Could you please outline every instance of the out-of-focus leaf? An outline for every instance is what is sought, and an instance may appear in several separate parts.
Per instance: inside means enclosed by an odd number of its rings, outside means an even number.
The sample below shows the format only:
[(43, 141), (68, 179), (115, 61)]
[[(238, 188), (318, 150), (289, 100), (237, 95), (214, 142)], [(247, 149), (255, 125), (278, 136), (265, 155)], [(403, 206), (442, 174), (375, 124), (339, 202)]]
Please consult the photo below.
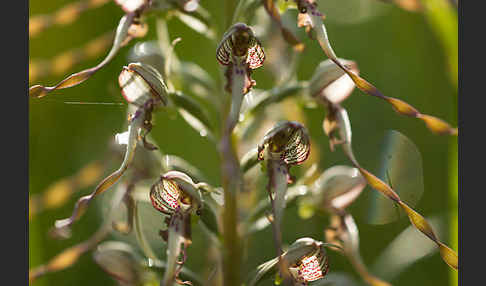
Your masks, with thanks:
[[(389, 184), (400, 197), (402, 201), (406, 202), (410, 207), (414, 207), (419, 201), (422, 196), (424, 189), (422, 163), (422, 159), (420, 153), (414, 143), (404, 135), (395, 130), (391, 130), (386, 133), (382, 143), (380, 169), (378, 177)], [(370, 193), (368, 199), (368, 211), (367, 222), (373, 224), (385, 224), (398, 220), (400, 213), (395, 204), (378, 193)]]
[(281, 20), (280, 14), (278, 9), (274, 2), (274, 0), (263, 0), (263, 5), (269, 16), (276, 22), (280, 29), (283, 37), (287, 42), (288, 43), (293, 46), (294, 50), (298, 52), (302, 52), (304, 50), (305, 46), (290, 30), (285, 27), (284, 26)]
[(112, 43), (114, 34), (112, 30), (103, 34), (88, 42), (82, 46), (63, 52), (50, 59), (34, 59), (29, 62), (29, 84), (36, 81), (40, 78), (51, 76), (58, 76), (63, 75), (70, 70), (76, 65), (85, 61), (99, 57), (102, 53), (106, 52), (106, 50)]
[(203, 224), (211, 233), (217, 237), (220, 237), (218, 222), (216, 215), (215, 210), (213, 210), (209, 204), (204, 203), (204, 207), (200, 210), (199, 215)]
[[(172, 92), (168, 94), (174, 103), (176, 105), (190, 114), (203, 124), (204, 124), (206, 130), (212, 131), (212, 125), (205, 111), (199, 103), (193, 99), (187, 96), (181, 92)], [(200, 132), (202, 130), (197, 130)], [(205, 135), (200, 134), (203, 136)]]
[(63, 26), (64, 25), (68, 25), (76, 21), (82, 13), (90, 9), (94, 9), (99, 7), (105, 4), (111, 0), (105, 0), (87, 1), (81, 0), (77, 2), (72, 2), (61, 8), (55, 12), (51, 14), (35, 15), (29, 19), (29, 38), (37, 36), (41, 32), (55, 25)]
[[(374, 273), (388, 280), (392, 280), (405, 270), (408, 267), (420, 259), (433, 253), (437, 250), (433, 242), (432, 242), (421, 235), (415, 230), (413, 226), (409, 226), (398, 235), (385, 249), (376, 259), (372, 267)], [(427, 219), (438, 233), (439, 236), (444, 235), (446, 229), (444, 224), (440, 217), (435, 216), (427, 218)]]
[(97, 249), (93, 254), (93, 258), (98, 265), (113, 278), (123, 285), (139, 285), (141, 282), (142, 268), (138, 261), (140, 258), (136, 256), (134, 251), (129, 244), (127, 244), (120, 242), (110, 241), (99, 245)]
[(137, 42), (130, 50), (128, 57), (128, 62), (140, 62), (149, 65), (153, 67), (162, 74), (164, 74), (164, 65), (166, 60), (156, 41), (146, 41), (142, 42)]
[[(261, 200), (253, 209), (248, 218), (248, 223), (249, 225), (245, 235), (253, 234), (251, 233), (255, 232), (260, 231), (264, 229), (271, 224), (265, 212), (271, 211), (271, 205), (270, 200)], [(310, 193), (310, 189), (305, 185), (295, 185), (288, 188), (285, 197), (286, 202), (285, 205), (287, 207), (291, 207), (297, 198), (304, 196)]]
[(245, 173), (253, 167), (255, 166), (259, 163), (258, 156), (258, 148), (254, 148), (250, 150), (242, 157), (240, 164), (242, 172)]
[(247, 117), (247, 114), (258, 114), (262, 112), (265, 108), (271, 104), (278, 103), (291, 96), (297, 95), (307, 86), (305, 82), (301, 82), (284, 87), (277, 87), (270, 89), (272, 90), (260, 91), (254, 90), (250, 93), (245, 96), (240, 113)]
[(206, 37), (211, 40), (215, 40), (215, 33), (213, 29), (204, 22), (190, 14), (177, 11), (174, 11), (174, 15), (182, 22), (188, 26), (190, 28)]
[(49, 186), (46, 190), (39, 194), (35, 194), (29, 197), (29, 220), (36, 216), (39, 213), (45, 210), (59, 207), (65, 203), (71, 198), (72, 194), (95, 183), (102, 176), (103, 167), (99, 160), (88, 164), (81, 169), (75, 174), (69, 177), (60, 179)]
[(29, 283), (31, 283), (39, 277), (51, 272), (61, 271), (75, 264), (80, 256), (94, 247), (109, 234), (116, 211), (128, 190), (125, 186), (120, 186), (112, 199), (110, 212), (107, 219), (104, 221), (102, 226), (90, 237), (86, 240), (80, 243), (66, 249), (54, 257), (48, 262), (45, 264), (29, 269)]
[(135, 218), (135, 202), (133, 198), (130, 193), (133, 188), (133, 185), (132, 185), (128, 187), (130, 188), (129, 192), (124, 196), (123, 202), (126, 208), (127, 213), (126, 218), (127, 216), (126, 221), (114, 221), (113, 224), (113, 229), (125, 235), (131, 233), (134, 224)]

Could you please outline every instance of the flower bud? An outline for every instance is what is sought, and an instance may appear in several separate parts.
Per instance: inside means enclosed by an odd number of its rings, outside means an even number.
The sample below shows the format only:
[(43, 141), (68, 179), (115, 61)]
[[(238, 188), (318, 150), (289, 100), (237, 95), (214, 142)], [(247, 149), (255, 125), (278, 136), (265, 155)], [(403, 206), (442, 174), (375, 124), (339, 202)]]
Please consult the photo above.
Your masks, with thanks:
[(156, 69), (149, 65), (141, 63), (131, 63), (127, 66), (124, 66), (123, 69), (118, 78), (122, 94), (127, 101), (127, 102), (139, 107), (144, 106), (149, 100), (155, 105), (167, 105), (168, 101), (167, 88), (160, 73)]
[(115, 3), (119, 5), (126, 13), (132, 13), (136, 11), (140, 11), (147, 7), (150, 3), (150, 1), (148, 0), (115, 0)]
[(318, 204), (326, 210), (343, 210), (351, 204), (361, 193), (367, 183), (357, 168), (345, 166), (335, 166), (326, 170), (314, 183), (311, 189), (313, 195), (311, 199), (314, 204)]
[[(355, 87), (355, 85), (351, 78), (338, 66), (331, 60), (327, 59), (319, 64), (315, 70), (313, 75), (309, 83), (309, 91), (311, 96), (320, 99), (324, 99), (335, 104), (343, 101), (351, 94)], [(358, 74), (359, 71), (355, 62), (343, 59), (338, 60), (354, 72)]]
[(98, 265), (108, 274), (122, 285), (137, 285), (141, 283), (142, 269), (139, 264), (139, 262), (135, 256), (134, 251), (130, 245), (120, 242), (113, 242), (106, 242), (98, 246), (97, 250), (93, 254), (93, 258)]
[(275, 160), (281, 160), (288, 165), (301, 164), (308, 158), (310, 151), (310, 139), (306, 128), (298, 122), (288, 121), (283, 121), (276, 124), (264, 137), (262, 142), (258, 147), (258, 160), (263, 160), (266, 155), (268, 159)]
[(160, 180), (151, 187), (150, 196), (151, 201), (154, 208), (163, 213), (170, 215), (176, 212), (181, 212), (188, 213), (197, 210), (202, 206), (202, 197), (191, 178), (182, 172), (174, 171), (170, 171), (163, 175)]

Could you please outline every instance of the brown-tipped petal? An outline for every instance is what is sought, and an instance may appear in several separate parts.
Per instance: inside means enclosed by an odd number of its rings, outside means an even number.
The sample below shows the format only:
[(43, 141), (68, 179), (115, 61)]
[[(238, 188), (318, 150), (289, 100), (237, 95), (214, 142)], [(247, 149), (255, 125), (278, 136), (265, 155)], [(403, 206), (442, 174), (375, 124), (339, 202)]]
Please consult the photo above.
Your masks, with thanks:
[(79, 84), (83, 82), (96, 72), (96, 70), (90, 69), (84, 71), (73, 74), (68, 77), (55, 86), (51, 87), (46, 87), (39, 85), (35, 85), (29, 88), (29, 97), (40, 98), (57, 89), (62, 89), (71, 87)]
[(400, 200), (399, 196), (385, 183), (377, 177), (366, 170), (360, 167), (358, 167), (361, 173), (366, 179), (367, 180), (371, 187), (379, 191), (392, 200), (396, 202), (399, 202)]
[(305, 15), (298, 19), (302, 25), (311, 26), (316, 33), (316, 36), (319, 43), (325, 54), (348, 74), (359, 89), (370, 95), (383, 99), (391, 104), (395, 111), (403, 115), (422, 119), (433, 132), (439, 134), (444, 134), (457, 135), (457, 129), (453, 129), (446, 123), (441, 120), (434, 117), (422, 114), (412, 106), (401, 100), (385, 96), (373, 85), (342, 64), (337, 57), (330, 44), (325, 26), (322, 21), (322, 17), (318, 12), (315, 4), (304, 1), (302, 4), (306, 10), (306, 14), (299, 14), (299, 17)]
[(436, 242), (438, 240), (437, 239), (429, 223), (418, 213), (408, 206), (408, 205), (401, 201), (397, 202), (407, 214), (412, 224), (419, 230), (427, 236), (432, 240)]
[(458, 270), (458, 256), (456, 252), (455, 252), (450, 248), (444, 244), (440, 242), (438, 242), (439, 250), (441, 256), (446, 263), (451, 267), (457, 270)]
[(418, 118), (424, 121), (428, 128), (433, 132), (437, 134), (444, 135), (457, 135), (457, 128), (452, 128), (449, 124), (442, 120), (436, 117), (424, 114), (422, 114), (415, 108), (409, 104), (399, 99), (391, 97), (385, 96), (374, 86), (368, 82), (351, 71), (346, 69), (346, 73), (352, 78), (358, 88), (368, 94), (382, 99), (386, 101), (391, 104), (394, 110), (398, 113), (406, 116)]
[[(399, 198), (396, 194), (390, 187), (375, 176), (370, 173), (363, 168), (359, 167), (360, 171), (365, 177), (370, 185), (377, 190), (380, 191), (396, 202), (406, 213), (409, 218), (411, 223), (420, 231), (428, 237), (438, 245), (441, 255), (443, 259), (448, 265), (457, 270), (458, 263), (457, 258), (457, 254), (449, 248), (442, 244), (437, 238), (432, 228), (428, 222), (418, 213), (411, 208)], [(396, 200), (391, 196), (396, 195)]]
[(124, 158), (120, 168), (101, 181), (92, 193), (79, 199), (74, 209), (71, 217), (66, 219), (56, 221), (55, 226), (56, 230), (64, 232), (67, 229), (84, 214), (91, 200), (111, 187), (121, 178), (127, 169), (133, 158), (139, 137), (139, 131), (144, 120), (145, 114), (144, 110), (139, 108), (136, 112), (134, 118), (132, 119), (128, 128), (128, 137), (125, 143), (127, 146)]
[(438, 245), (440, 254), (443, 260), (452, 268), (458, 270), (458, 255), (451, 249), (438, 240), (432, 228), (428, 222), (418, 213), (412, 209), (404, 203), (400, 201), (399, 204), (402, 208), (407, 214), (411, 222), (417, 229), (423, 233), (432, 240)]
[(119, 23), (117, 28), (115, 37), (112, 48), (109, 53), (103, 61), (96, 66), (71, 75), (56, 85), (51, 87), (46, 87), (39, 85), (35, 85), (29, 88), (29, 96), (32, 97), (38, 98), (42, 97), (55, 90), (67, 88), (75, 86), (85, 81), (105, 65), (112, 60), (122, 46), (122, 44), (126, 38), (128, 33), (128, 29), (132, 23), (134, 18), (134, 14), (130, 14), (123, 16)]
[(390, 103), (395, 111), (403, 115), (405, 115), (411, 117), (417, 117), (419, 113), (416, 109), (407, 103), (401, 100), (394, 98), (388, 97), (383, 98)]
[(420, 113), (419, 118), (422, 119), (425, 123), (426, 125), (432, 132), (443, 135), (456, 135), (458, 134), (458, 130), (457, 128), (453, 128), (447, 123), (441, 119), (438, 118), (433, 116), (421, 114)]
[(429, 223), (418, 213), (411, 208), (404, 202), (400, 198), (392, 188), (381, 180), (363, 168), (360, 167), (353, 154), (345, 152), (348, 157), (360, 171), (367, 181), (370, 186), (376, 190), (379, 191), (393, 201), (405, 211), (411, 223), (420, 231), (437, 244), (440, 249), (442, 258), (448, 265), (457, 270), (457, 254), (447, 247), (441, 247), (442, 243), (438, 240)]

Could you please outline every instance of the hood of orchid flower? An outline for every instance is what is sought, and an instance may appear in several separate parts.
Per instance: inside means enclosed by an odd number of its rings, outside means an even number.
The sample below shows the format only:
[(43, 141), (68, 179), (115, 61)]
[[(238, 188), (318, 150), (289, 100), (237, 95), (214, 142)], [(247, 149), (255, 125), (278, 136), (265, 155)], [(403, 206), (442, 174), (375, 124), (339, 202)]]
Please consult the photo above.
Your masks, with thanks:
[(161, 176), (161, 178), (151, 187), (150, 196), (151, 201), (154, 208), (162, 213), (170, 215), (176, 212), (184, 212), (186, 213), (195, 211), (202, 206), (202, 197), (191, 178), (182, 172), (174, 171), (170, 171)]
[(310, 139), (306, 128), (301, 123), (290, 121), (283, 121), (278, 123), (271, 129), (267, 132), (262, 141), (258, 146), (258, 160), (270, 159), (271, 160), (281, 160), (289, 165), (294, 165), (303, 163), (308, 158), (310, 151)]

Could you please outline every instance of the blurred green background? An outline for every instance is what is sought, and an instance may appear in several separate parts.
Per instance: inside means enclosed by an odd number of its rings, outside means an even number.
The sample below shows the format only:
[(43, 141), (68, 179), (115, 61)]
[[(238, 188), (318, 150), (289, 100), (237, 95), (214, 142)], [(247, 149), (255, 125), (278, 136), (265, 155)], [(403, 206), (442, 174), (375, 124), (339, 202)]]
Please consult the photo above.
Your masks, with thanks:
[[(437, 116), (453, 125), (457, 125), (457, 82), (452, 81), (449, 71), (450, 47), (444, 45), (444, 37), (439, 31), (442, 23), (449, 21), (447, 17), (435, 21), (428, 13), (406, 11), (393, 5), (371, 0), (328, 0), (319, 2), (320, 10), (326, 14), (326, 25), (331, 43), (338, 56), (356, 61), (362, 76), (379, 88), (383, 94), (407, 101), (424, 113)], [(64, 103), (71, 101), (102, 102), (123, 102), (116, 79), (122, 66), (127, 64), (127, 54), (134, 41), (119, 53), (113, 61), (86, 82), (73, 88), (55, 92), (45, 98), (29, 100), (29, 194), (40, 193), (56, 180), (71, 175), (88, 163), (107, 155), (112, 137), (125, 128), (126, 105), (73, 105)], [(349, 114), (353, 131), (353, 147), (358, 160), (364, 167), (376, 173), (381, 140), (387, 129), (395, 129), (409, 137), (417, 146), (422, 156), (425, 188), (424, 195), (415, 209), (426, 217), (440, 215), (445, 225), (440, 237), (446, 244), (452, 245), (450, 229), (457, 229), (457, 202), (450, 198), (457, 192), (457, 139), (432, 134), (421, 121), (399, 116), (384, 102), (355, 90), (349, 99), (343, 103)], [(52, 28), (29, 40), (30, 59), (49, 59), (64, 51), (81, 46), (89, 40), (115, 28), (123, 12), (118, 6), (111, 2), (100, 8), (86, 12), (74, 24)], [(171, 118), (160, 111), (154, 115), (155, 125), (151, 135), (164, 152), (181, 156), (202, 170), (213, 185), (219, 185), (219, 156), (214, 146), (190, 127), (179, 117)], [(29, 221), (29, 268), (45, 262), (63, 249), (87, 239), (101, 223), (100, 209), (93, 206), (73, 228), (73, 238), (63, 241), (52, 240), (46, 233), (56, 220), (70, 216), (75, 202), (81, 193), (91, 192), (93, 186), (82, 190), (61, 208), (44, 212)], [(196, 63), (216, 78), (220, 69), (215, 58), (214, 44), (174, 18), (168, 24), (171, 39), (182, 37), (176, 49), (179, 59)], [(370, 267), (381, 252), (410, 223), (406, 219), (384, 226), (367, 225), (361, 215), (364, 207), (359, 199), (351, 209), (360, 230), (361, 253), (366, 264)], [(393, 285), (454, 285), (455, 276), (451, 276), (449, 268), (436, 251), (411, 266), (391, 281)], [(71, 268), (39, 278), (33, 285), (117, 285), (93, 261), (89, 252)], [(318, 150), (320, 170), (336, 164), (351, 165), (340, 151), (330, 152), (328, 139), (322, 130), (323, 108), (304, 108), (306, 125), (315, 144), (312, 148)], [(283, 240), (290, 243), (303, 236), (323, 240), (323, 229), (328, 223), (327, 217), (319, 214), (303, 224), (294, 206), (286, 212)], [(311, 41), (300, 28), (297, 35), (306, 45), (297, 69), (297, 79), (309, 80), (317, 64), (327, 58), (316, 42)], [(247, 266), (250, 270), (275, 255), (270, 227), (257, 234), (250, 240)], [(205, 267), (205, 237), (196, 229), (186, 266), (201, 273)], [(64, 0), (39, 1), (31, 0), (30, 5), (30, 16), (50, 13), (71, 2)], [(331, 271), (349, 272), (359, 282), (358, 277), (345, 258), (334, 252), (330, 252)], [(201, 4), (212, 14), (215, 23), (223, 23), (223, 1), (201, 0)], [(272, 75), (264, 68), (253, 72), (258, 88), (265, 89), (273, 87)], [(68, 74), (96, 65), (105, 55), (76, 65)], [(64, 77), (50, 76), (28, 83), (52, 85)], [(144, 40), (156, 38), (153, 18), (149, 23), (149, 33)], [(292, 11), (287, 16), (295, 20), (296, 12)], [(265, 189), (253, 190), (265, 195)], [(99, 206), (103, 200), (95, 202)]]

